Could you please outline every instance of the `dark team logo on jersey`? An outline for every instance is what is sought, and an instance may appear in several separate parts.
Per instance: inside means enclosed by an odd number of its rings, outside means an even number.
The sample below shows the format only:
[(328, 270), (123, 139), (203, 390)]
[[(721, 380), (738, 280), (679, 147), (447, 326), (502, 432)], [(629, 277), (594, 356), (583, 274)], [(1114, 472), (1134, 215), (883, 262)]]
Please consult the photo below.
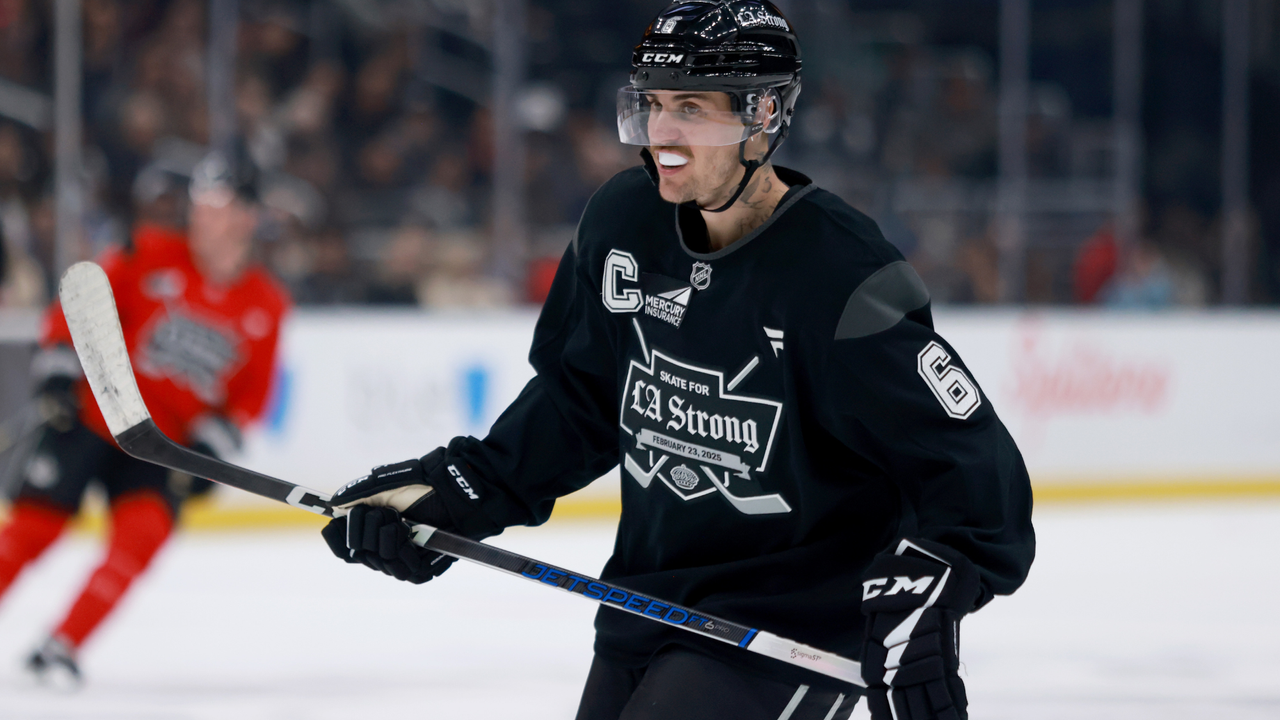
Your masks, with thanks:
[(704, 290), (709, 287), (712, 268), (709, 264), (700, 262), (695, 262), (691, 273), (690, 282), (695, 289), (700, 290)]
[(643, 487), (649, 487), (655, 477), (686, 501), (718, 492), (738, 511), (749, 515), (787, 513), (791, 508), (780, 495), (765, 493), (757, 476), (767, 469), (783, 404), (769, 399), (730, 394), (724, 390), (724, 375), (719, 371), (677, 361), (654, 349), (650, 363), (630, 362), (620, 417), (621, 428), (633, 437), (635, 446), (625, 454), (624, 468)]
[(238, 336), (179, 312), (170, 311), (150, 332), (138, 362), (139, 370), (152, 377), (167, 377), (177, 384), (189, 388), (202, 400), (211, 404), (222, 403), (226, 394), (225, 382), (231, 370), (242, 362)]
[(671, 470), (671, 478), (678, 487), (687, 490), (693, 490), (700, 483), (697, 473), (683, 464), (676, 467)]

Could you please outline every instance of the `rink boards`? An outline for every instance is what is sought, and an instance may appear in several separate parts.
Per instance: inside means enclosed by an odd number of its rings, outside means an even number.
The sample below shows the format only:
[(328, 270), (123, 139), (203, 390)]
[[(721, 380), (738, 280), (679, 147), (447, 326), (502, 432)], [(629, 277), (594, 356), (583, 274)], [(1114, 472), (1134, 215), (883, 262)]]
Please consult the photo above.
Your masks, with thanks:
[[(1109, 313), (1077, 311), (966, 311), (943, 309), (936, 313), (937, 328), (959, 354), (1020, 445), (1035, 484), (1037, 501), (1194, 495), (1280, 494), (1280, 375), (1273, 368), (1280, 351), (1280, 314), (1207, 312)], [(481, 436), (533, 374), (526, 359), (536, 312), (461, 313), (301, 311), (294, 314), (284, 332), (281, 362), (266, 420), (250, 434), (241, 465), (323, 490), (332, 490), (377, 464), (421, 455), (458, 434)], [(190, 516), (195, 525), (314, 519), (228, 491)], [(559, 515), (616, 514), (619, 477), (617, 471), (558, 504)]]

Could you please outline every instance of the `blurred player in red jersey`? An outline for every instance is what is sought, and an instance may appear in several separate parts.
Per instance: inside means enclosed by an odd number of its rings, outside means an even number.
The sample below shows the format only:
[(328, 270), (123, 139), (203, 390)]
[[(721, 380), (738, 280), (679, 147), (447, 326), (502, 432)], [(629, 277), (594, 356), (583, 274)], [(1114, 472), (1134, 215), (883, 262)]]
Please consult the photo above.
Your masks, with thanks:
[[(189, 234), (159, 225), (139, 224), (131, 250), (109, 250), (100, 261), (109, 276), (140, 391), (156, 423), (165, 434), (199, 451), (218, 456), (239, 448), (241, 429), (263, 413), (274, 365), (280, 325), (289, 303), (287, 294), (251, 258), (260, 211), (250, 164), (234, 166), (214, 154), (196, 166), (190, 185)], [(181, 501), (208, 485), (128, 456), (115, 445), (83, 375), (60, 306), (55, 302), (45, 315), (40, 350), (33, 364), (38, 406), (47, 423), (35, 450), (24, 465), (11, 516), (0, 532), (0, 597), (23, 568), (49, 547), (77, 511), (90, 481), (100, 482), (109, 501), (111, 532), (105, 559), (94, 572), (58, 627), (27, 661), (27, 669), (44, 682), (79, 684), (77, 651), (151, 561), (171, 533)]]

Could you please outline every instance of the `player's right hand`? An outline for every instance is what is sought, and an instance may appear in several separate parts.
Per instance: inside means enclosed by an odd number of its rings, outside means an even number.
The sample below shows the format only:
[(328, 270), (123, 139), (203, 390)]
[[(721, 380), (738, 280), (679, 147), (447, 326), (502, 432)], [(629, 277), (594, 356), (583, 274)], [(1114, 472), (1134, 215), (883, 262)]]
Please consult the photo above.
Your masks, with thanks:
[(896, 550), (879, 553), (864, 574), (862, 610), (867, 622), (862, 657), (862, 675), (867, 684), (867, 701), (872, 720), (965, 720), (968, 715), (964, 684), (958, 673), (959, 621), (973, 608), (980, 584), (975, 569), (965, 556), (939, 543), (920, 539), (903, 540)]
[(410, 523), (424, 523), (443, 530), (453, 530), (453, 524), (438, 493), (427, 483), (422, 461), (417, 459), (375, 468), (370, 475), (347, 484), (331, 498), (336, 517), (322, 531), (322, 535), (335, 555), (350, 563), (360, 563), (401, 580), (417, 583), (425, 582), (444, 572), (453, 562), (455, 558), (419, 548), (410, 541)]

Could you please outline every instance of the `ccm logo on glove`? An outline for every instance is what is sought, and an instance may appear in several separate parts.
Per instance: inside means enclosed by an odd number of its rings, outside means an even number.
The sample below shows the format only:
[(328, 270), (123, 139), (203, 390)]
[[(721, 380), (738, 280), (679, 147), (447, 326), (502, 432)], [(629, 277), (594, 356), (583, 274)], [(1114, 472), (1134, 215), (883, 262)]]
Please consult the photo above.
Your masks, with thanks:
[(862, 613), (866, 618), (862, 656), (862, 675), (867, 684), (867, 702), (872, 720), (967, 720), (967, 700), (963, 682), (958, 674), (959, 620), (974, 608), (981, 586), (977, 572), (970, 560), (952, 548), (933, 541), (906, 538), (874, 558), (863, 577)]
[(891, 596), (903, 591), (908, 591), (917, 595), (926, 593), (936, 578), (935, 576), (924, 576), (914, 580), (906, 576), (894, 576), (894, 586), (884, 593), (883, 588), (888, 584), (889, 578), (883, 577), (864, 581), (863, 601), (865, 601), (882, 595)]
[(447, 466), (447, 470), (467, 496), (472, 500), (480, 500), (479, 496), (453, 464)]

